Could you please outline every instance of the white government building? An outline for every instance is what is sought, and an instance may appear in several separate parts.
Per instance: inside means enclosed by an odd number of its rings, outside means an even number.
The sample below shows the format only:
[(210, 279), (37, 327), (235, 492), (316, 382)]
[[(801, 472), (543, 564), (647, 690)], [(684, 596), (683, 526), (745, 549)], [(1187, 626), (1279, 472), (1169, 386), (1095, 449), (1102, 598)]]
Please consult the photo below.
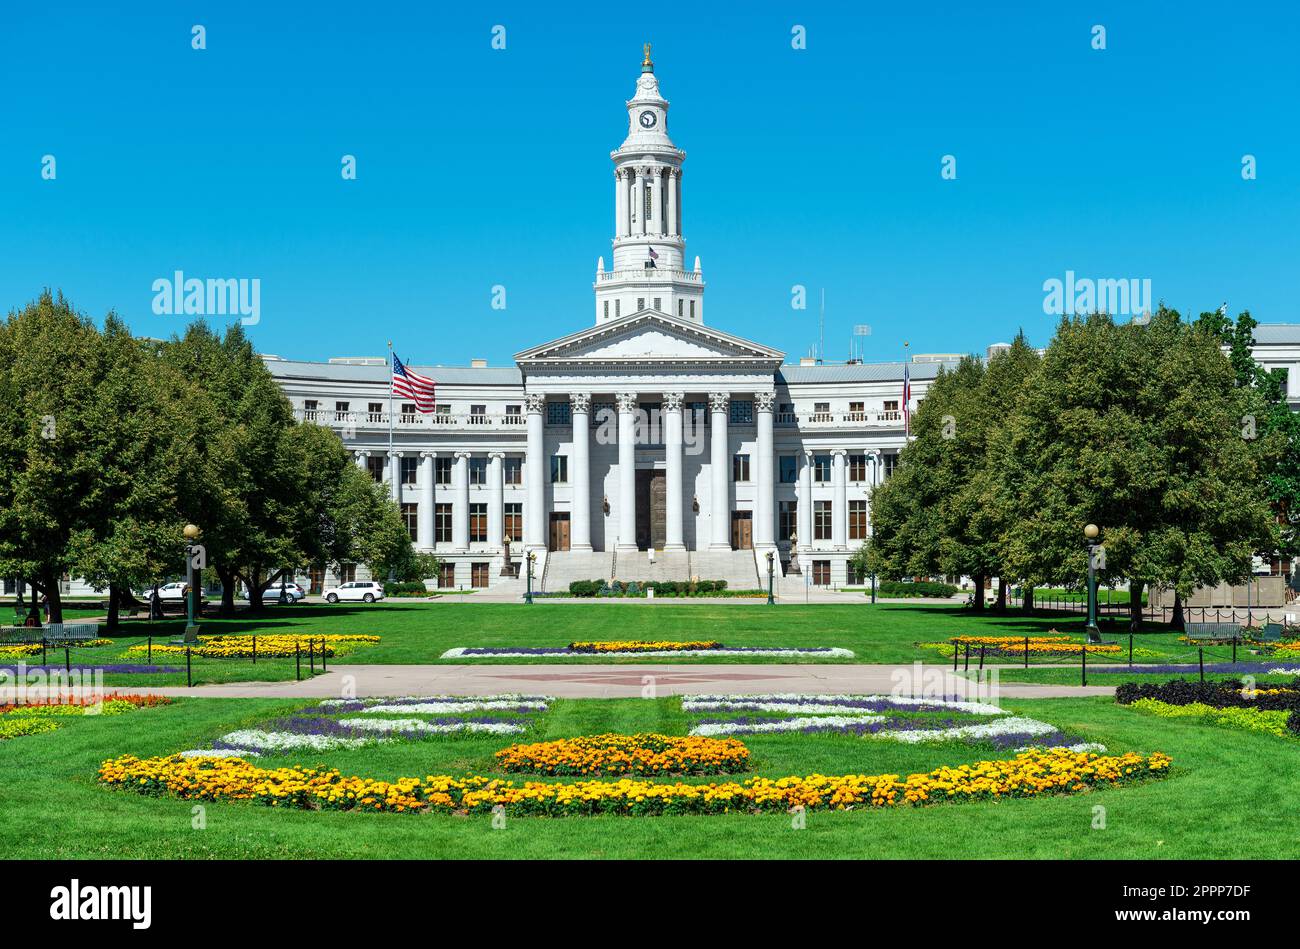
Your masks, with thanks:
[[(959, 355), (914, 356), (910, 367), (912, 401), (901, 405), (904, 363), (788, 364), (778, 350), (705, 325), (703, 273), (697, 256), (688, 270), (682, 226), (684, 153), (668, 137), (667, 111), (648, 51), (634, 97), (627, 102), (628, 136), (611, 155), (614, 166), (614, 235), (609, 269), (601, 257), (594, 281), (594, 325), (518, 353), (513, 366), (411, 367), (437, 382), (437, 414), (420, 414), (412, 403), (394, 402), (393, 451), (389, 450), (389, 371), (386, 359), (331, 359), (326, 364), (264, 357), (301, 418), (337, 429), (359, 465), (390, 485), (419, 549), (435, 552), (445, 563), (439, 586), (523, 588), (517, 573), (523, 551), (535, 553), (535, 588), (559, 592), (576, 579), (725, 579), (733, 589), (766, 586), (769, 552), (775, 555), (776, 586), (839, 586), (863, 581), (850, 575), (848, 561), (870, 533), (869, 492), (890, 474), (904, 439), (904, 412), (914, 408), (941, 366), (954, 364)], [(1300, 361), (1300, 327), (1272, 327), (1290, 354)], [(314, 588), (335, 576), (306, 578)]]

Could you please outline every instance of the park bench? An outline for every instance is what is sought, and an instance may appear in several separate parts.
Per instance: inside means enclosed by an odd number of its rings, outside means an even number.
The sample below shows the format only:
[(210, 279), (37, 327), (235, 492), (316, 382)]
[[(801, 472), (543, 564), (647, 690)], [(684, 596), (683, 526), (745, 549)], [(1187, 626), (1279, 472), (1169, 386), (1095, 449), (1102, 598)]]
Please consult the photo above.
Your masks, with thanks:
[(1203, 623), (1185, 623), (1185, 637), (1189, 642), (1202, 641), (1228, 641), (1242, 638), (1242, 629), (1239, 624), (1227, 622), (1218, 622), (1212, 623), (1207, 622)]
[(43, 642), (53, 644), (94, 640), (98, 637), (98, 624), (90, 623), (56, 623), (37, 627), (15, 626), (0, 627), (0, 643), (18, 644)]

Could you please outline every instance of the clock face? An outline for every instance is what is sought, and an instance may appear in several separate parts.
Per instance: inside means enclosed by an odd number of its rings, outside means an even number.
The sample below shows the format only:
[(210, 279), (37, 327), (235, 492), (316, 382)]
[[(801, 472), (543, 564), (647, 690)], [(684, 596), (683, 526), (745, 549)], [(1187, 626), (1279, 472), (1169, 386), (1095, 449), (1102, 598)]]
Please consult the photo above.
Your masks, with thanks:
[(641, 112), (639, 116), (639, 121), (641, 126), (646, 129), (653, 128), (656, 123), (657, 118), (654, 112), (647, 110)]

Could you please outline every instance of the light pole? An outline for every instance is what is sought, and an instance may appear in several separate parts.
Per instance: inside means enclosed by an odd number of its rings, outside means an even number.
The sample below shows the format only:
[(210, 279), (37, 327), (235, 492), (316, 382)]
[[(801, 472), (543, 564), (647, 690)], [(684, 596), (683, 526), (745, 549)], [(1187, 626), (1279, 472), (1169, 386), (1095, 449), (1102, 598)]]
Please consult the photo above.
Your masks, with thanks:
[(768, 551), (766, 555), (767, 560), (769, 580), (767, 601), (768, 605), (774, 605), (774, 551)]
[(533, 605), (533, 596), (532, 585), (534, 566), (536, 559), (536, 553), (530, 552), (526, 556), (527, 568), (527, 581), (525, 603), (529, 605)]
[(1089, 642), (1099, 642), (1101, 637), (1097, 621), (1097, 584), (1096, 577), (1097, 555), (1100, 545), (1096, 542), (1100, 532), (1098, 526), (1090, 523), (1084, 529), (1088, 552), (1088, 617), (1086, 629)]
[(184, 526), (183, 533), (186, 540), (186, 575), (189, 586), (187, 601), (187, 623), (183, 639), (185, 644), (198, 644), (198, 627), (195, 620), (199, 612), (198, 589), (195, 573), (196, 554), (200, 553), (202, 549), (196, 542), (201, 532), (197, 525), (191, 523)]

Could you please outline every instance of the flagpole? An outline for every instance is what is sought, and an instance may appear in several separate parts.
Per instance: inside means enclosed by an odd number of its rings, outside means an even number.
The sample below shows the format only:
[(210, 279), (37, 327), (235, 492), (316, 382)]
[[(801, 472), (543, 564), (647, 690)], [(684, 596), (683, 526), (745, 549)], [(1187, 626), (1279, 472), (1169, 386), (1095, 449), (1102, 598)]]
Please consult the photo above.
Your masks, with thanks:
[[(393, 462), (392, 453), (394, 449), (393, 410), (393, 346), (390, 339), (388, 346), (390, 353), (389, 363), (390, 375), (390, 380), (388, 402), (388, 437), (389, 444), (388, 448), (390, 466)], [(392, 475), (394, 484), (397, 483), (398, 473), (393, 471)]]

